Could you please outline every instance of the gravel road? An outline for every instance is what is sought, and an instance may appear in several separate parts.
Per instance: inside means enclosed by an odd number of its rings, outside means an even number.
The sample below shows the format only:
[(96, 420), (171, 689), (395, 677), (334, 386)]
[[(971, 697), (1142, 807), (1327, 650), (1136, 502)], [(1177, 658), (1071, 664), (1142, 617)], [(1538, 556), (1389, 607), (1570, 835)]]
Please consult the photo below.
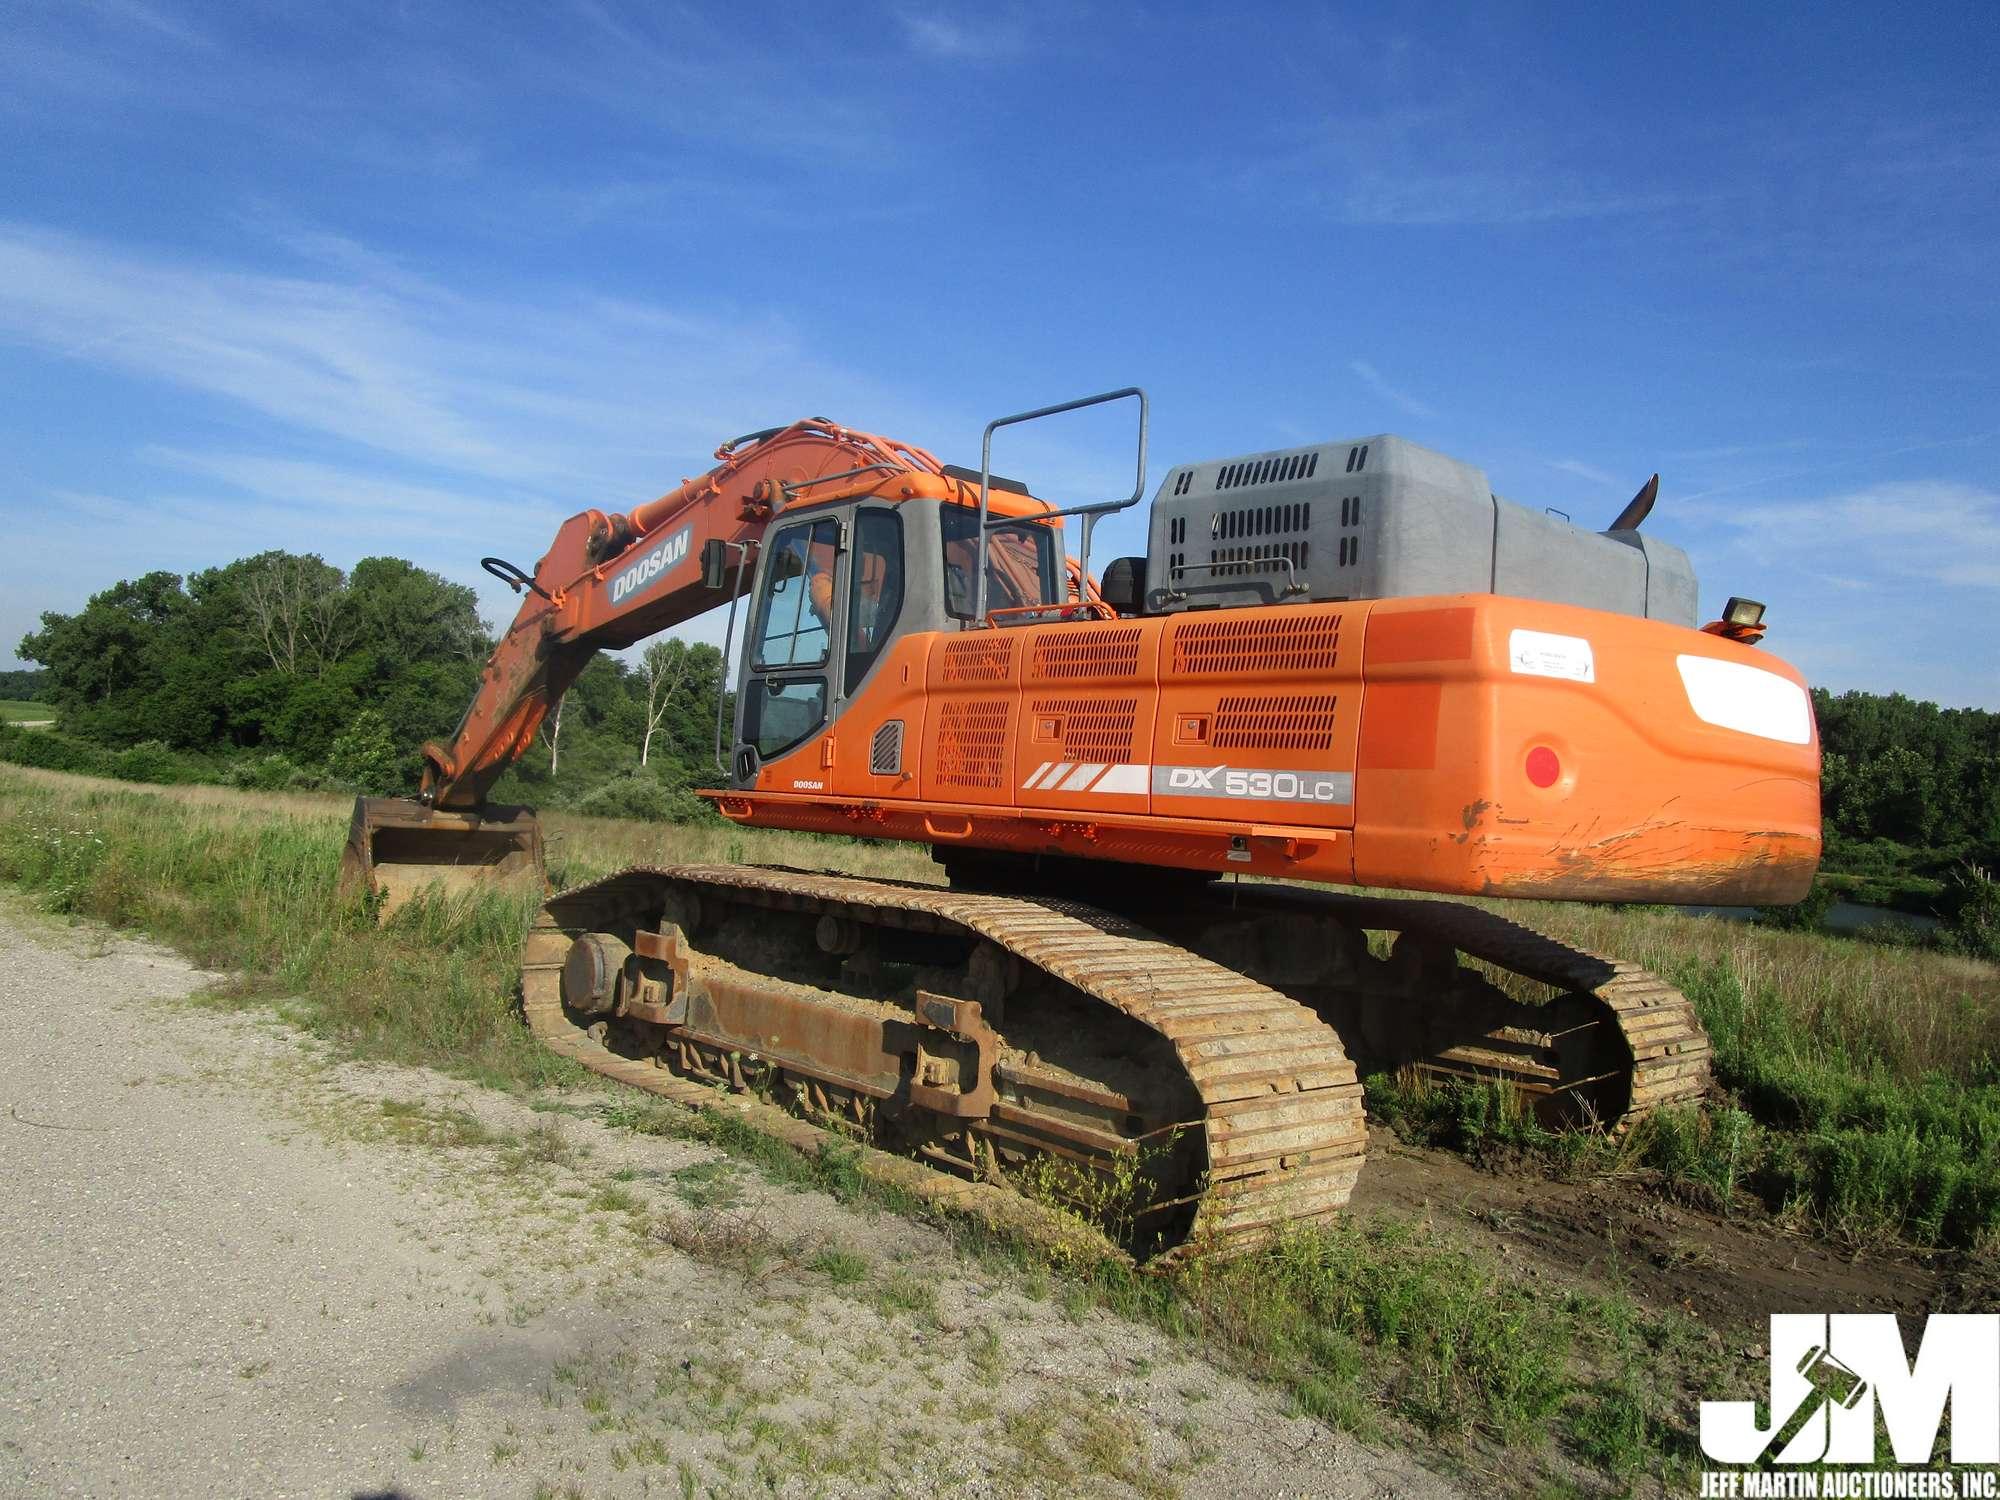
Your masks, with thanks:
[(1066, 1300), (1060, 1288), (968, 1259), (923, 1225), (780, 1186), (696, 1143), (612, 1129), (591, 1117), (610, 1095), (585, 1093), (563, 1114), (420, 1070), (339, 1062), (265, 1014), (187, 1002), (210, 979), (166, 951), (0, 906), (0, 1285), (0, 1495), (149, 1497), (1049, 1494), (1368, 1496), (1450, 1493), (1438, 1477), (1286, 1413), (1279, 1398), (1221, 1373), (1154, 1333)]

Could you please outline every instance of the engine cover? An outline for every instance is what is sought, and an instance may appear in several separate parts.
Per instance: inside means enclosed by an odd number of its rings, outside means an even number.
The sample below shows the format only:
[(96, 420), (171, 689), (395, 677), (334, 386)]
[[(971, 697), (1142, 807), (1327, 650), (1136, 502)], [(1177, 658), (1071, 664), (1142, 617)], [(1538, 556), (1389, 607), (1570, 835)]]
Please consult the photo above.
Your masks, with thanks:
[(1145, 612), (1482, 592), (1568, 604), (1691, 626), (1696, 621), (1698, 583), (1683, 550), (1639, 531), (1596, 532), (1495, 496), (1481, 470), (1390, 434), (1180, 466), (1169, 472), (1152, 502)]

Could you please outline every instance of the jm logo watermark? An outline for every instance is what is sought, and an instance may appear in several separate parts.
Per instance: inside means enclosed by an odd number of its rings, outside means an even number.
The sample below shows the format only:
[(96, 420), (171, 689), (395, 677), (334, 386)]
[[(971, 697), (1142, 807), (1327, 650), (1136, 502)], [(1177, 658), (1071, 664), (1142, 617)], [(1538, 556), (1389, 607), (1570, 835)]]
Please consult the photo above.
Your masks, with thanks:
[[(2000, 1496), (2000, 1478), (1992, 1470), (1932, 1468), (1941, 1430), (1949, 1411), (1948, 1464), (1958, 1466), (2000, 1465), (2000, 1314), (1951, 1314), (1930, 1316), (1914, 1359), (1909, 1358), (1895, 1317), (1886, 1314), (1774, 1314), (1770, 1320), (1770, 1395), (1763, 1413), (1751, 1400), (1701, 1403), (1700, 1444), (1709, 1461), (1747, 1469), (1704, 1472), (1701, 1493), (1718, 1496)], [(1878, 1471), (1878, 1417), (1898, 1469)], [(1825, 1466), (1865, 1466), (1865, 1475)]]

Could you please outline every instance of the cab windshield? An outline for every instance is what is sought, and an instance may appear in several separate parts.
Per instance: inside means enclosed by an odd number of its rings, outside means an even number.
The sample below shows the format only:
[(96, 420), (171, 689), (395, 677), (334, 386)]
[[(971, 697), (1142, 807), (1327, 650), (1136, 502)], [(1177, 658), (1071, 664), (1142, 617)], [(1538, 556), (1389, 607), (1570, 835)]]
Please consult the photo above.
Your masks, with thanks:
[[(987, 605), (988, 611), (1061, 603), (1053, 528), (1030, 521), (1006, 521), (988, 527)], [(976, 565), (978, 518), (976, 510), (946, 502), (940, 508), (947, 611), (956, 618), (970, 618), (974, 603), (973, 573)]]

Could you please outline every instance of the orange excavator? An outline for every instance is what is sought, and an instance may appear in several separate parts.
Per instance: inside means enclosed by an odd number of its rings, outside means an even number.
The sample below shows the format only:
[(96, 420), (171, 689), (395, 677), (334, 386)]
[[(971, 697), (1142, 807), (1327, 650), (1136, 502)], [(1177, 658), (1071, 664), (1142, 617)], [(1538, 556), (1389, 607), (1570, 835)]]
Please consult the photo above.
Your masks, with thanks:
[[(426, 746), (421, 797), (357, 803), (345, 872), (397, 901), (417, 887), (541, 867), (534, 816), (485, 798), (589, 659), (726, 604), (738, 675), (716, 806), (733, 823), (928, 843), (946, 878), (937, 886), (735, 863), (637, 868), (549, 898), (523, 953), (523, 1010), (537, 1035), (609, 1076), (698, 1102), (733, 1090), (929, 1167), (960, 1190), (1052, 1196), (1096, 1218), (1136, 1256), (1244, 1246), (1340, 1210), (1361, 1170), (1366, 1138), (1358, 1067), (1502, 1082), (1548, 1121), (1614, 1128), (1707, 1091), (1709, 1044), (1685, 996), (1637, 966), (1560, 944), (1469, 903), (1352, 889), (1604, 902), (1791, 903), (1806, 893), (1819, 859), (1818, 742), (1801, 674), (1760, 650), (1763, 606), (1740, 598), (1702, 629), (1686, 554), (1643, 529), (1658, 476), (1600, 533), (1495, 496), (1480, 470), (1387, 434), (1173, 466), (1153, 495), (1147, 553), (1090, 571), (1092, 526), (1143, 496), (1147, 399), (1134, 388), (1000, 419), (987, 427), (979, 470), (944, 464), (922, 449), (814, 418), (721, 446), (714, 469), (627, 513), (572, 516), (532, 573), (487, 558), (525, 596), (450, 744)], [(1125, 400), (1138, 404), (1138, 479), (1129, 498), (1061, 507), (991, 473), (994, 435), (1019, 422)]]

